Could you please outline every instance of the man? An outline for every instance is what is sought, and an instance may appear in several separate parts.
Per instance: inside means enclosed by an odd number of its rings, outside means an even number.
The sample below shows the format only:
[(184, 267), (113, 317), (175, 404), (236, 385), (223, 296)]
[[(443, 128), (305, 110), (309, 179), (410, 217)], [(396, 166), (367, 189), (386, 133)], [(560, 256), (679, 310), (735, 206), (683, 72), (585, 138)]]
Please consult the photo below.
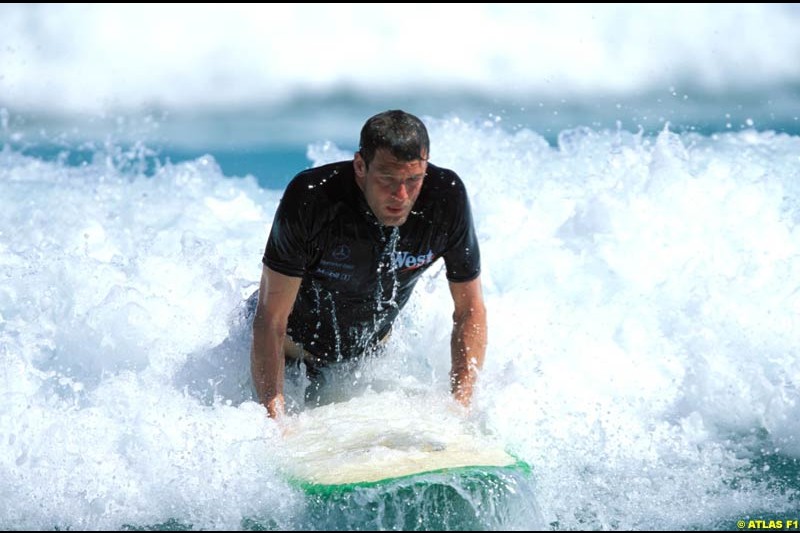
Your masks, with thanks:
[(462, 404), (468, 407), (486, 348), (486, 315), (480, 283), (480, 255), (465, 187), (455, 172), (429, 164), (429, 138), (424, 124), (416, 116), (394, 109), (371, 117), (362, 128), (359, 148), (352, 161), (339, 162), (301, 172), (289, 184), (276, 212), (263, 259), (263, 269), (253, 327), (251, 368), (257, 395), (273, 419), (284, 415), (283, 393), (285, 358), (302, 359), (311, 373), (325, 364), (356, 357), (375, 349), (388, 337), (392, 323), (408, 300), (421, 273), (443, 256), (454, 306), (450, 374), (452, 395)]

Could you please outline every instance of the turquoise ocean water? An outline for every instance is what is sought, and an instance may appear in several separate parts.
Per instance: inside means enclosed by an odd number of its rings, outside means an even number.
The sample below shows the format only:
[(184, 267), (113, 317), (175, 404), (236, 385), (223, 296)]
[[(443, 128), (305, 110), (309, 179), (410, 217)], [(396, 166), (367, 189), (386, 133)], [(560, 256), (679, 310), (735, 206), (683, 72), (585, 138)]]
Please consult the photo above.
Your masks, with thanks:
[[(0, 526), (6, 529), (627, 529), (763, 529), (777, 519), (788, 529), (800, 516), (800, 65), (800, 11), (794, 5), (545, 7), (475, 4), (456, 10), (446, 6), (197, 7), (0, 5), (0, 447)], [(259, 282), (261, 254), (282, 189), (296, 171), (353, 155), (362, 121), (376, 112), (399, 107), (425, 118), (432, 137), (432, 161), (457, 171), (468, 186), (482, 247), (484, 292), (489, 311), (490, 345), (470, 421), (532, 467), (532, 475), (487, 479), (438, 477), (422, 488), (407, 484), (328, 501), (309, 496), (286, 479), (280, 432), (248, 394), (248, 334), (240, 304)], [(451, 304), (442, 271), (435, 267), (420, 282), (384, 354), (333, 380), (340, 398), (378, 391), (408, 401), (446, 402)]]

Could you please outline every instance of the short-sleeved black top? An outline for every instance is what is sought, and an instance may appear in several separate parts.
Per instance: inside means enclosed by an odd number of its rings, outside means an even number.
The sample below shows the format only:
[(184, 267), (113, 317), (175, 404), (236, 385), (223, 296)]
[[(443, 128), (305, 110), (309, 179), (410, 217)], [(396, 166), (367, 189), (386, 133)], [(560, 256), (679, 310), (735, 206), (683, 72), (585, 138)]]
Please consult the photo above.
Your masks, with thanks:
[(405, 223), (398, 227), (383, 226), (373, 214), (356, 182), (352, 161), (343, 161), (301, 172), (288, 184), (275, 215), (262, 262), (273, 270), (285, 275), (302, 278), (300, 289), (288, 322), (288, 335), (322, 362), (332, 362), (358, 356), (386, 335), (400, 310), (407, 302), (420, 275), (440, 257), (444, 258), (447, 279), (454, 282), (470, 281), (480, 274), (480, 254), (464, 183), (453, 171), (429, 164), (419, 195)]

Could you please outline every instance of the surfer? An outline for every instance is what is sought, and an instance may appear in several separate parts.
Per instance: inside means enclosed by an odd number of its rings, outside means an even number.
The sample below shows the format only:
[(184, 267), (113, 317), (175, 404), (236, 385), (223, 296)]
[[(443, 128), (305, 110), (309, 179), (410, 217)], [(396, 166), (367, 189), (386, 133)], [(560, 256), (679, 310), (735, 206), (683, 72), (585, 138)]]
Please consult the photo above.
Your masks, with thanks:
[(250, 299), (254, 308), (251, 370), (257, 395), (273, 419), (284, 414), (284, 373), (286, 361), (303, 361), (312, 379), (324, 365), (371, 353), (386, 340), (396, 317), (408, 300), (421, 273), (442, 257), (454, 305), (450, 377), (452, 394), (462, 405), (469, 406), (479, 369), (483, 363), (487, 338), (486, 315), (480, 280), (480, 254), (465, 186), (456, 173), (428, 162), (430, 144), (427, 130), (421, 119), (400, 110), (390, 110), (369, 118), (362, 127), (359, 148), (352, 159), (299, 172), (287, 186), (276, 212), (266, 246), (259, 290)]

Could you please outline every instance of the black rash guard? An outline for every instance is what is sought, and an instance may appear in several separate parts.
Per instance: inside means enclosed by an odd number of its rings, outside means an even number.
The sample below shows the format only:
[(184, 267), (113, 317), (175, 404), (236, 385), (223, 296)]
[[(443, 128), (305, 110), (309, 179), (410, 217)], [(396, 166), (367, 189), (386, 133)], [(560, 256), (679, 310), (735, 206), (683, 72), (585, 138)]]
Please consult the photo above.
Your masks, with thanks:
[(419, 195), (405, 223), (398, 227), (383, 226), (375, 217), (356, 182), (352, 161), (343, 161), (301, 172), (288, 184), (275, 215), (262, 262), (275, 272), (294, 277), (302, 277), (299, 293), (288, 321), (288, 335), (323, 364), (358, 356), (384, 338), (401, 309), (407, 302), (420, 275), (440, 257), (444, 258), (447, 279), (456, 283), (476, 279), (480, 272), (480, 254), (464, 183), (453, 171), (429, 164)]

